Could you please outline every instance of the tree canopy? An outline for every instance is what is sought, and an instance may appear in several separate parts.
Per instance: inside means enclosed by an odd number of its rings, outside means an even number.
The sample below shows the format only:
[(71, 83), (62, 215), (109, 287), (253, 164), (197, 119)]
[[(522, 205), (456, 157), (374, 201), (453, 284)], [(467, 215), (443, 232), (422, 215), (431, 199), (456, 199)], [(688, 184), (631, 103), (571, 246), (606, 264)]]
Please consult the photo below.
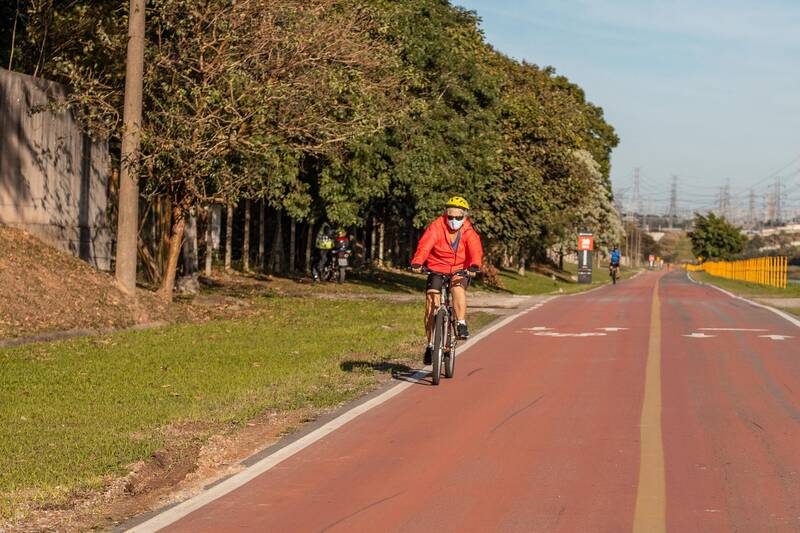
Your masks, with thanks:
[[(614, 206), (609, 177), (611, 152), (619, 141), (600, 108), (588, 101), (583, 90), (553, 70), (503, 56), (486, 42), (477, 15), (443, 0), (152, 0), (147, 3), (147, 23), (142, 188), (149, 196), (168, 196), (178, 216), (198, 205), (235, 202), (240, 198), (261, 198), (296, 220), (326, 219), (335, 224), (358, 227), (373, 219), (394, 228), (421, 228), (440, 212), (447, 196), (464, 195), (474, 207), (471, 215), (491, 254), (539, 255), (554, 245), (570, 250), (577, 230), (593, 230), (601, 247), (621, 242), (624, 230)], [(120, 136), (127, 20), (119, 2), (78, 0), (21, 0), (19, 11), (4, 7), (1, 58), (10, 59), (14, 69), (60, 81), (71, 87), (69, 105), (91, 130), (116, 142)]]
[(709, 260), (713, 259), (728, 260), (743, 252), (746, 242), (746, 237), (739, 228), (731, 224), (723, 217), (719, 217), (712, 212), (706, 216), (696, 213), (694, 221), (694, 229), (689, 235), (692, 242), (692, 252), (703, 260)]

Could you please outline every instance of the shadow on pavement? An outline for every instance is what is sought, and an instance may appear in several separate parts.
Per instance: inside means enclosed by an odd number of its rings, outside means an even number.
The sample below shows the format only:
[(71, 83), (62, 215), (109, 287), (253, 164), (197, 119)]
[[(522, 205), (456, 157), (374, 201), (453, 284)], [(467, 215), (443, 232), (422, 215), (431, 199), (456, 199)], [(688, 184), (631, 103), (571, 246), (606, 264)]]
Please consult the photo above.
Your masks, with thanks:
[(364, 370), (371, 370), (386, 373), (391, 373), (392, 378), (399, 381), (407, 381), (415, 384), (428, 385), (432, 385), (429, 374), (421, 378), (419, 374), (425, 371), (412, 368), (404, 364), (380, 361), (350, 360), (340, 363), (341, 370), (348, 372), (356, 372)]

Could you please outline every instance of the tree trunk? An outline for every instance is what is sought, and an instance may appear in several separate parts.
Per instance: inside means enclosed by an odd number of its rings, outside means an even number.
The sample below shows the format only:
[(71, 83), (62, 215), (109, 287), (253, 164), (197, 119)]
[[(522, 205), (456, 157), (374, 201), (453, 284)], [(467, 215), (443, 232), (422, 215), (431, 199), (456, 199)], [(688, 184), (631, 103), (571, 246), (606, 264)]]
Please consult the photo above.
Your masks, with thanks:
[(129, 6), (126, 69), (121, 157), (122, 161), (118, 202), (117, 241), (115, 271), (116, 280), (123, 291), (134, 296), (136, 286), (139, 202), (138, 166), (142, 114), (145, 30), (145, 0), (130, 0)]
[(295, 274), (296, 248), (296, 220), (292, 217), (290, 224), (290, 232), (289, 255), (289, 270), (290, 274)]
[(243, 247), (242, 251), (243, 271), (248, 273), (250, 270), (250, 230), (251, 208), (251, 203), (250, 199), (245, 199), (245, 215), (244, 224)]
[(312, 256), (314, 236), (314, 224), (313, 220), (309, 220), (308, 222), (306, 243), (305, 244), (305, 271), (306, 275), (311, 275), (312, 269)]
[(185, 236), (183, 243), (183, 252), (184, 264), (183, 275), (189, 275), (193, 274), (199, 270), (198, 253), (197, 222), (197, 218), (191, 211), (186, 217), (184, 232)]
[(381, 221), (378, 226), (378, 267), (384, 267), (385, 237), (385, 225), (383, 221)]
[(282, 272), (283, 247), (282, 224), (282, 213), (280, 210), (276, 212), (276, 224), (275, 231), (271, 253), (270, 267), (273, 272), (278, 273)]
[(393, 250), (392, 265), (396, 267), (400, 264), (401, 250), (400, 233), (400, 229), (398, 226), (394, 232), (393, 231), (394, 245)]
[(167, 301), (172, 301), (177, 266), (181, 249), (185, 226), (185, 216), (181, 207), (173, 207), (173, 224), (169, 244), (169, 251), (167, 257), (167, 265), (162, 280), (161, 286), (158, 291), (160, 296)]
[(230, 271), (232, 262), (233, 221), (234, 207), (232, 203), (227, 203), (226, 222), (226, 242), (224, 264), (225, 271)]
[(259, 230), (258, 237), (259, 241), (258, 254), (258, 264), (261, 272), (265, 272), (265, 254), (266, 232), (266, 202), (263, 198), (260, 203), (260, 209)]
[(376, 225), (375, 220), (376, 219), (372, 218), (370, 232), (369, 258), (369, 263), (375, 263), (376, 253)]
[(415, 233), (415, 229), (412, 221), (409, 221), (408, 232), (407, 255), (407, 261), (410, 266), (415, 250), (415, 245), (414, 241)]
[(206, 247), (205, 256), (205, 276), (210, 277), (212, 273), (213, 251), (213, 225), (212, 227), (213, 213), (212, 206), (206, 207), (207, 218), (206, 222), (205, 243)]

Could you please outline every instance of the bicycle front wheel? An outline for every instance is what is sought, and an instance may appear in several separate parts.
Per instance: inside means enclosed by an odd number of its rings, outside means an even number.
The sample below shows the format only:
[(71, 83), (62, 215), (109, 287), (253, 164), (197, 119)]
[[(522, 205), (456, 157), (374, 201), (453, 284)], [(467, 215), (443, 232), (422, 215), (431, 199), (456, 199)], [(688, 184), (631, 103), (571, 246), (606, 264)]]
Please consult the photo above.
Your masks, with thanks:
[(434, 385), (438, 385), (440, 381), (442, 369), (443, 355), (446, 338), (446, 310), (442, 308), (437, 311), (435, 319), (434, 332), (434, 339), (432, 351), (432, 381)]
[(455, 322), (449, 322), (447, 329), (447, 333), (445, 336), (445, 345), (448, 349), (447, 355), (444, 360), (445, 362), (445, 377), (449, 379), (454, 376), (454, 372), (456, 353), (456, 343), (454, 331), (455, 326)]

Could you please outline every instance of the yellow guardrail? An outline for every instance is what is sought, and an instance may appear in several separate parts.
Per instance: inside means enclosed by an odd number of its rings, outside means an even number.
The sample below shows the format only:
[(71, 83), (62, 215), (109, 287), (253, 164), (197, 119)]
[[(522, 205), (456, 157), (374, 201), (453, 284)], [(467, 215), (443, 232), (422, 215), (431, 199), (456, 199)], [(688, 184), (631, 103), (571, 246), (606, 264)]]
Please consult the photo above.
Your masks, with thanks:
[(699, 265), (686, 265), (688, 271), (704, 271), (711, 275), (739, 281), (744, 281), (779, 288), (786, 288), (788, 269), (788, 257), (763, 257), (734, 261), (713, 261), (705, 262)]

